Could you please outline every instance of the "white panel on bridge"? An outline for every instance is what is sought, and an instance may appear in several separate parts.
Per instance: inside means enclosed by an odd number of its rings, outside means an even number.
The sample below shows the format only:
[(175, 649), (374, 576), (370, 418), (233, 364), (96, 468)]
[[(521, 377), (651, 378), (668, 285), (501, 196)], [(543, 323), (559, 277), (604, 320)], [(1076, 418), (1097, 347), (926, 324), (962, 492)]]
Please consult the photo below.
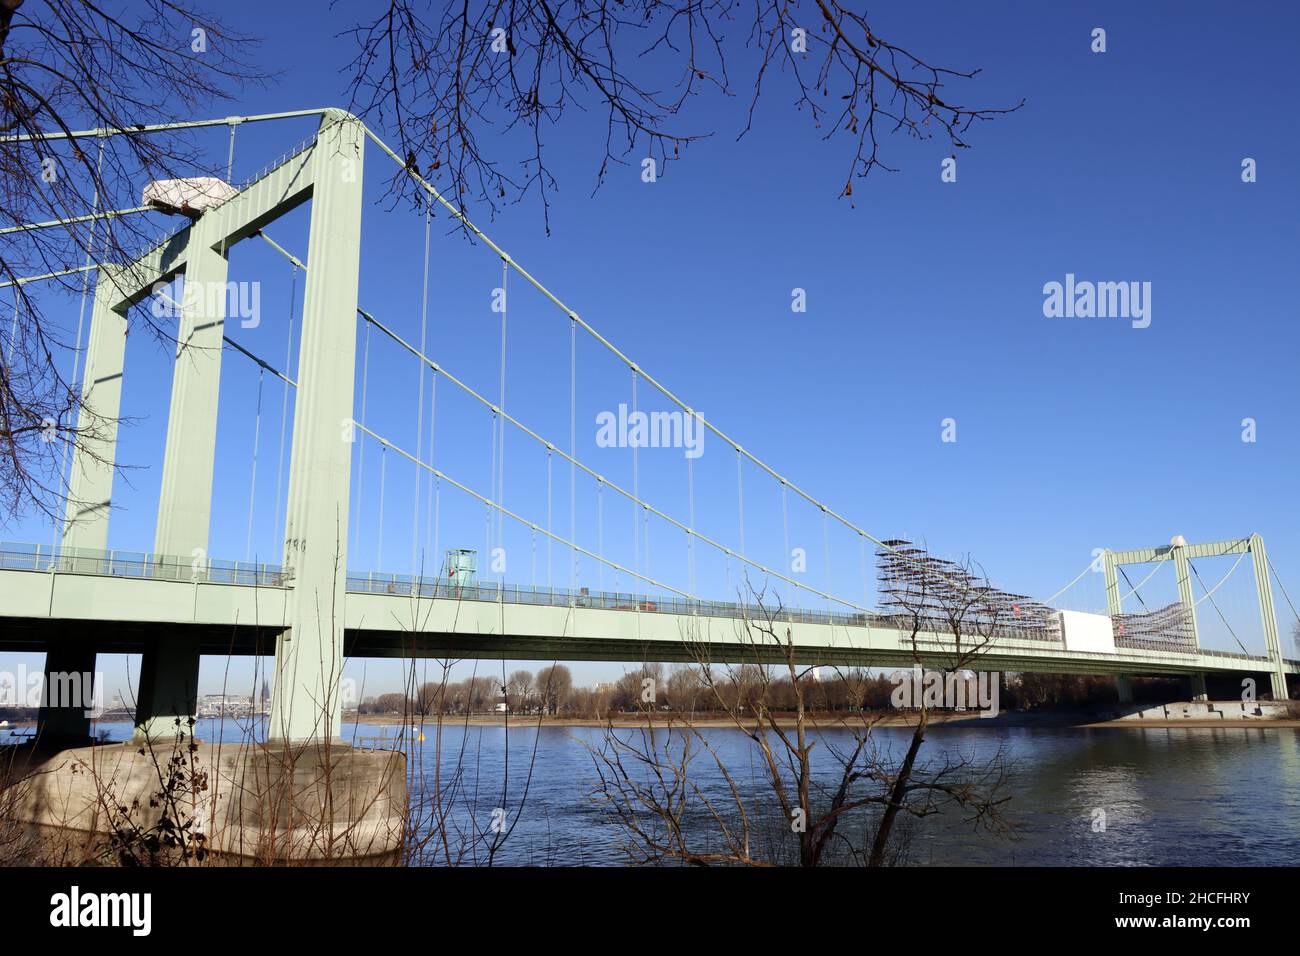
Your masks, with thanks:
[(1066, 650), (1073, 651), (1116, 653), (1112, 621), (1109, 615), (1063, 610), (1056, 613)]

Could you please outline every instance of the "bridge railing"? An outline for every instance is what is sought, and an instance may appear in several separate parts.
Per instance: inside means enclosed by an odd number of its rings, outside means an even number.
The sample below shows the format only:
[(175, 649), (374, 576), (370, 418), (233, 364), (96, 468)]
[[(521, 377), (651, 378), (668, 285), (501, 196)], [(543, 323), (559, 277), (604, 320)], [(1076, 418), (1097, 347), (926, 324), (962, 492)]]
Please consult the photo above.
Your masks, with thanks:
[[(553, 607), (573, 607), (621, 611), (633, 611), (735, 619), (763, 617), (765, 610), (757, 606), (731, 602), (692, 600), (630, 593), (507, 585), (503, 586), (496, 582), (483, 582), (468, 586), (458, 585), (447, 580), (396, 574), (353, 572), (347, 577), (347, 591), (354, 592)], [(769, 606), (766, 610), (778, 620), (796, 623), (818, 623), (845, 626), (864, 626), (869, 622), (866, 614), (786, 608), (777, 609)]]
[(70, 548), (40, 544), (0, 542), (0, 569), (86, 574), (177, 581), (199, 581), (215, 583), (280, 586), (286, 581), (280, 566), (263, 563), (221, 561), (197, 556), (190, 558), (137, 551)]

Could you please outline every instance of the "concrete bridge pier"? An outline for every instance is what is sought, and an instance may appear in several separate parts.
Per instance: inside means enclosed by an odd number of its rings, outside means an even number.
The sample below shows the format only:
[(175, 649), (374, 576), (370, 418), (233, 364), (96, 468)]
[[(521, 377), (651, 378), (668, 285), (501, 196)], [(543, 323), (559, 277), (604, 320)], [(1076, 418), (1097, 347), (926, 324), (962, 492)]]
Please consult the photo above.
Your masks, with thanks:
[(200, 649), (198, 637), (180, 633), (153, 639), (142, 655), (134, 734), (135, 742), (174, 740), (178, 734), (193, 737), (191, 720), (197, 713)]
[(37, 724), (37, 743), (43, 750), (85, 745), (91, 740), (90, 723), (94, 700), (90, 697), (95, 686), (96, 650), (93, 642), (61, 629), (47, 644), (43, 689)]
[(1131, 678), (1124, 676), (1118, 676), (1115, 678), (1119, 704), (1129, 704), (1133, 703), (1133, 691)]
[(1208, 700), (1208, 694), (1206, 682), (1206, 674), (1203, 672), (1191, 674), (1191, 690), (1193, 700), (1203, 701)]

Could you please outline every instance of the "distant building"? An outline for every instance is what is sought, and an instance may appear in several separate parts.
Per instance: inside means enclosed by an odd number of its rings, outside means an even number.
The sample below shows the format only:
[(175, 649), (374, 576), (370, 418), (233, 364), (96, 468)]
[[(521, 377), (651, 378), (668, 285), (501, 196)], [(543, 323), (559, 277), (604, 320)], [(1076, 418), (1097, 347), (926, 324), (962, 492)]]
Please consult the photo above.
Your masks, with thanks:
[(224, 717), (239, 718), (259, 716), (266, 713), (264, 702), (259, 702), (252, 696), (220, 694), (207, 694), (199, 698), (197, 717), (217, 720)]

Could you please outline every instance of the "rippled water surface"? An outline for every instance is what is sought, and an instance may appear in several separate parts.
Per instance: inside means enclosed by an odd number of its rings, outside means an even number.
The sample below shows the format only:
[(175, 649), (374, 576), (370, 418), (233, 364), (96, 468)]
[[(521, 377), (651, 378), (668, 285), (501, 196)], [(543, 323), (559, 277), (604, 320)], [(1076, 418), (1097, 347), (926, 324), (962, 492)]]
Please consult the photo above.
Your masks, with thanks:
[[(932, 729), (923, 752), (930, 761), (956, 755), (985, 759), (1001, 749), (1010, 763), (1004, 814), (1016, 831), (1011, 837), (974, 833), (954, 813), (928, 818), (912, 827), (907, 854), (911, 863), (1054, 865), (1300, 865), (1300, 730), (1257, 728), (940, 728)], [(441, 732), (443, 786), (456, 766), (460, 769), (451, 820), (467, 832), (471, 818), (487, 829), (495, 807), (506, 807), (506, 825), (516, 824), (494, 860), (504, 864), (618, 864), (628, 860), (619, 844), (623, 833), (593, 796), (599, 782), (589, 747), (600, 747), (603, 730), (596, 728), (469, 726), (448, 723)], [(730, 728), (702, 731), (745, 793), (748, 809), (756, 816), (771, 815), (774, 799), (762, 780), (754, 744)], [(437, 741), (431, 727), (423, 744), (409, 744), (413, 791), (432, 792)], [(692, 764), (693, 777), (710, 797), (726, 802), (726, 784), (706, 754)], [(344, 739), (396, 737), (400, 727), (347, 724)], [(911, 732), (887, 727), (875, 731), (880, 747), (901, 755)], [(199, 738), (238, 740), (244, 731), (234, 725), (200, 721)], [(115, 740), (129, 736), (130, 724), (102, 724)], [(846, 744), (848, 732), (827, 733), (825, 745)], [(822, 746), (821, 772), (834, 770)], [(1105, 831), (1095, 829), (1099, 809), (1105, 812)]]

